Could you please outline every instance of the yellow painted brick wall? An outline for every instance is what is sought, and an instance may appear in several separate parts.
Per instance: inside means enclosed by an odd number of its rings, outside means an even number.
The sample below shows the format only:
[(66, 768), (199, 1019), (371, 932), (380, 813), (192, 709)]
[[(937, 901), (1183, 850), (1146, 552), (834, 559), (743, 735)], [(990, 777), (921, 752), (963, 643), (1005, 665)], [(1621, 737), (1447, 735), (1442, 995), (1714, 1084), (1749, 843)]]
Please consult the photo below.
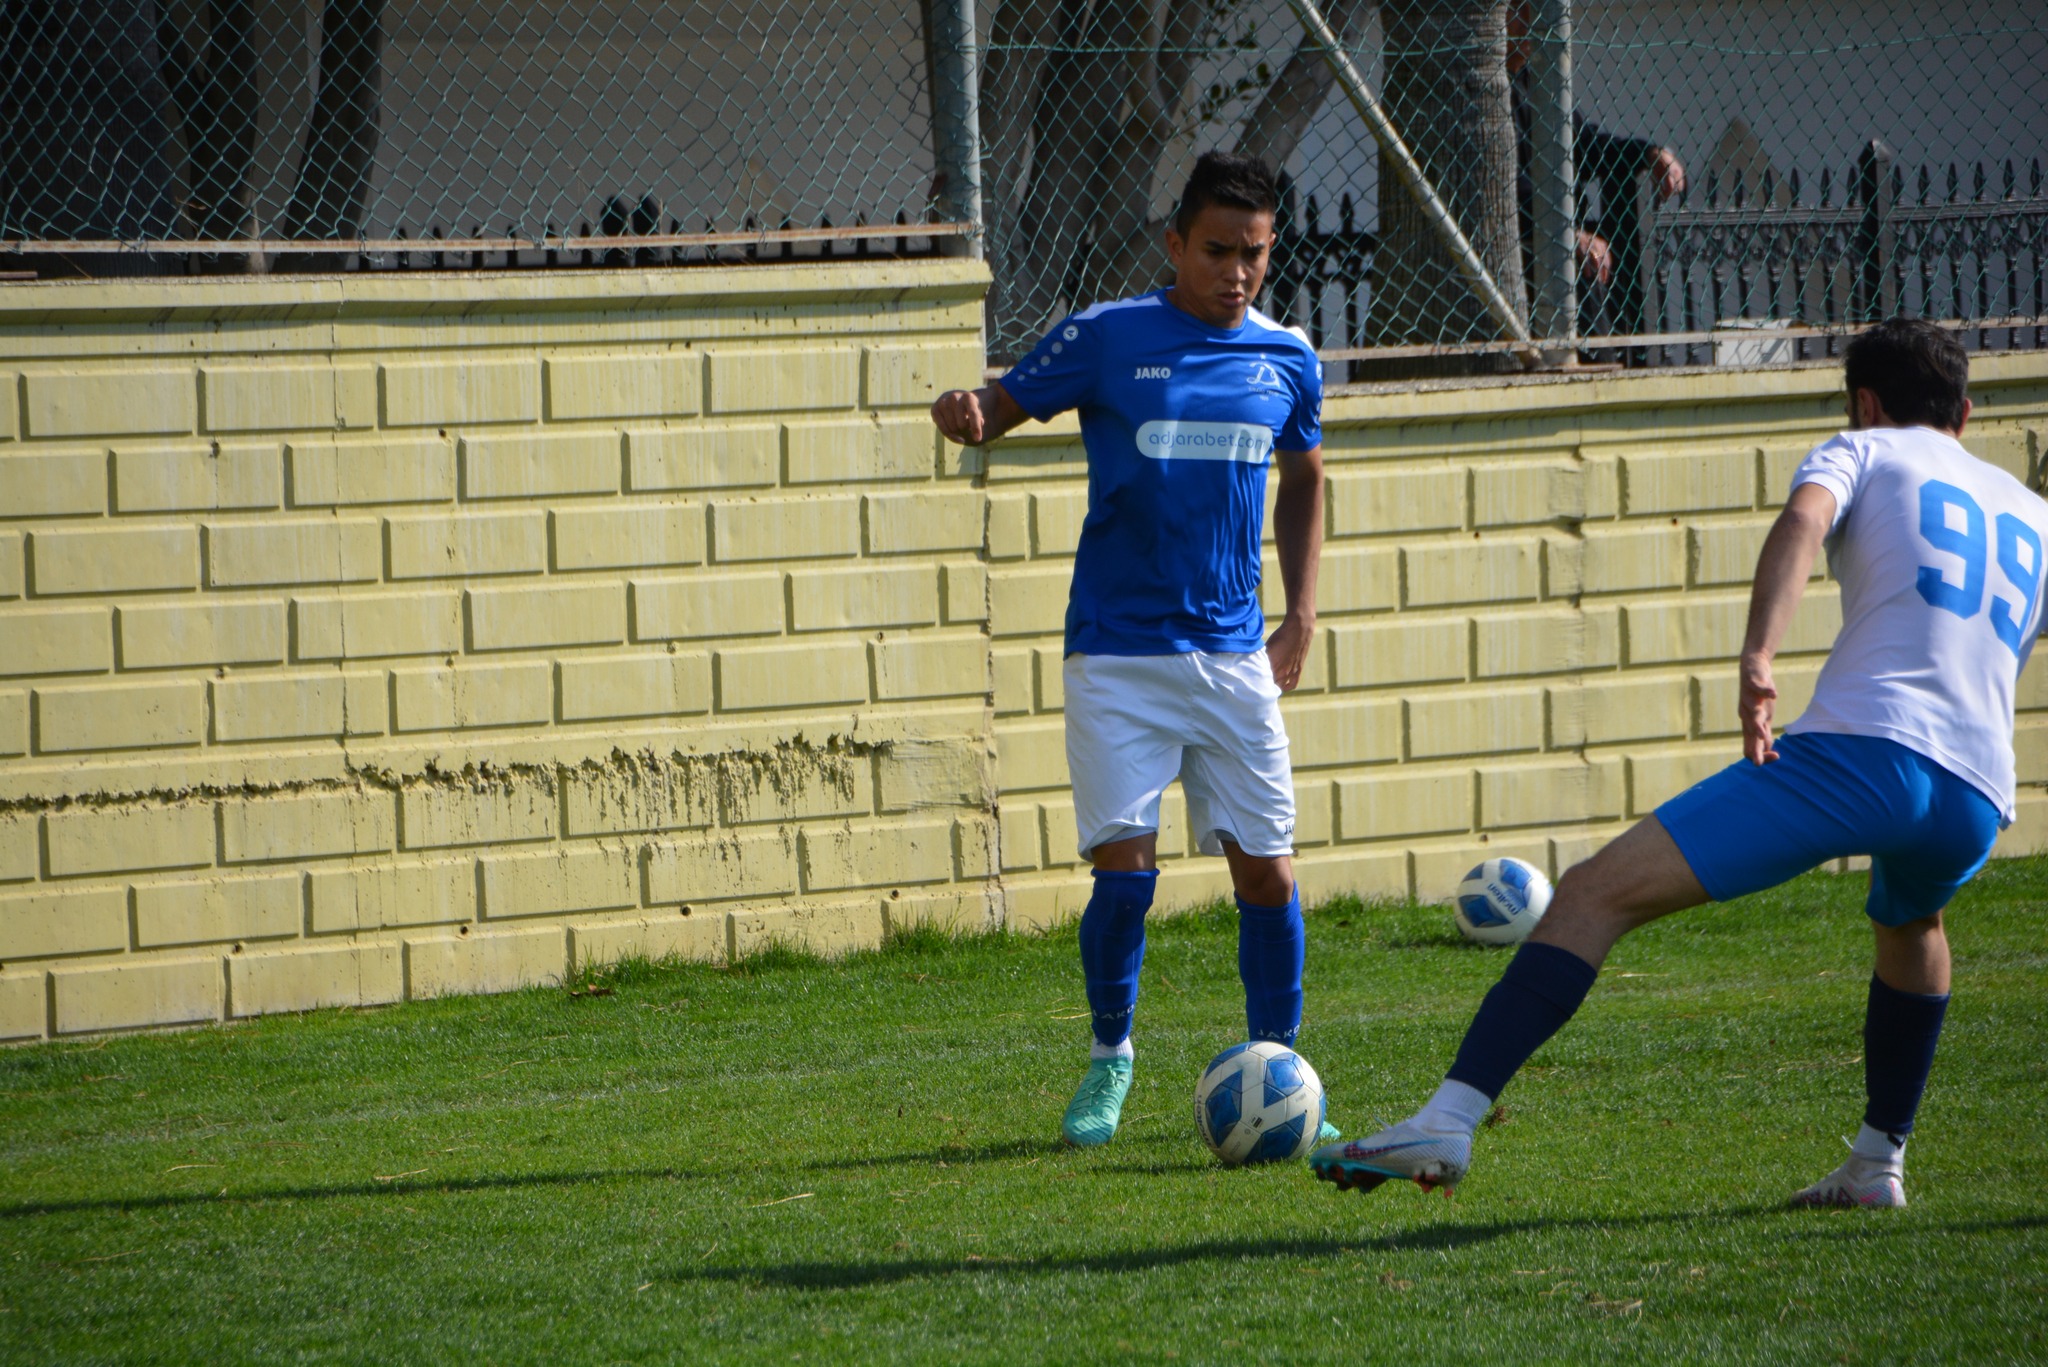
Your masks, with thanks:
[[(831, 953), (874, 944), (893, 926), (1046, 925), (1082, 904), (1062, 737), (1059, 631), (1086, 486), (1074, 423), (1029, 427), (986, 453), (941, 446), (923, 417), (934, 393), (979, 375), (981, 268), (967, 262), (532, 275), (0, 286), (0, 1039), (26, 1039), (522, 987), (630, 953), (719, 959), (787, 939)], [(1556, 871), (1733, 752), (1731, 660), (1749, 565), (1800, 451), (1836, 425), (1832, 371), (1658, 374), (1333, 394), (1326, 411), (1330, 508), (1317, 655), (1285, 710), (1296, 756), (1304, 891), (1441, 895), (1477, 857), (1514, 852)], [(2048, 357), (1979, 357), (1972, 443), (1990, 459), (2038, 479), (2048, 418)], [(2022, 681), (2020, 849), (2048, 835), (2048, 683)], [(1162, 814), (1168, 904), (1223, 891), (1222, 863), (1198, 857), (1177, 791)], [(1817, 581), (1781, 669), (1789, 710), (1808, 696), (1834, 623), (1831, 586)]]

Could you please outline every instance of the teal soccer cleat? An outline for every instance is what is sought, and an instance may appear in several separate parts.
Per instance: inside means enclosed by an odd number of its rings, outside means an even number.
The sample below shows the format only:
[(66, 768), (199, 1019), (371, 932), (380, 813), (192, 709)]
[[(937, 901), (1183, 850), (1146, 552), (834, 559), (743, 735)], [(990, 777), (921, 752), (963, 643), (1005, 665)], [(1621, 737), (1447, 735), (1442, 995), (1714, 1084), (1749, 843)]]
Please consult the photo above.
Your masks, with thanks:
[(1443, 1190), (1447, 1195), (1465, 1175), (1471, 1163), (1471, 1136), (1463, 1133), (1441, 1133), (1423, 1130), (1411, 1118), (1361, 1140), (1328, 1144), (1311, 1154), (1308, 1161), (1317, 1178), (1335, 1183), (1342, 1190), (1372, 1191), (1390, 1178), (1412, 1180), (1425, 1190)]
[(1121, 1108), (1131, 1085), (1133, 1064), (1130, 1058), (1093, 1059), (1064, 1116), (1062, 1130), (1064, 1141), (1074, 1147), (1095, 1147), (1108, 1143), (1113, 1137), (1119, 1124)]
[(1321, 1124), (1316, 1139), (1317, 1146), (1321, 1146), (1336, 1142), (1343, 1138), (1341, 1130), (1325, 1119)]

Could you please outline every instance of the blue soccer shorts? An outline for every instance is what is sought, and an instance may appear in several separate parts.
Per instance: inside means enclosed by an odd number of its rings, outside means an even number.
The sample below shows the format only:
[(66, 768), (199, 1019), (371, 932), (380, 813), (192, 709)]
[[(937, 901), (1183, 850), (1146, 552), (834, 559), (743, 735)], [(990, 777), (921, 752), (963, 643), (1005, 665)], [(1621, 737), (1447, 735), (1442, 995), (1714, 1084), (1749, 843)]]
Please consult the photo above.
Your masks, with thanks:
[(1655, 814), (1711, 898), (1725, 901), (1781, 883), (1831, 859), (1869, 854), (1873, 867), (1865, 914), (1881, 925), (1894, 927), (1938, 913), (1987, 860), (2000, 828), (2000, 811), (1979, 789), (1926, 757), (1893, 741), (1865, 736), (1809, 732), (1784, 736), (1778, 741), (1779, 760), (1760, 766), (1741, 760), (1657, 807)]

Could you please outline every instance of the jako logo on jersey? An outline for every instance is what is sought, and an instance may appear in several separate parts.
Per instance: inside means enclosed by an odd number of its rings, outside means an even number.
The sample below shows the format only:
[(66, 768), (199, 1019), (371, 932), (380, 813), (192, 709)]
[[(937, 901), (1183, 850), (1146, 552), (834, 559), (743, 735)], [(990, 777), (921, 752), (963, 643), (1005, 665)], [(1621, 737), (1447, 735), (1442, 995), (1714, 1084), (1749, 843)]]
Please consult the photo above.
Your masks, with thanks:
[(1136, 368), (1134, 376), (1135, 380), (1142, 380), (1155, 379), (1162, 380), (1171, 378), (1171, 368), (1166, 366), (1148, 367), (1141, 366)]
[(1147, 422), (1138, 429), (1136, 443), (1139, 454), (1154, 459), (1184, 459), (1236, 461), (1264, 465), (1274, 449), (1271, 429), (1251, 424), (1167, 420)]

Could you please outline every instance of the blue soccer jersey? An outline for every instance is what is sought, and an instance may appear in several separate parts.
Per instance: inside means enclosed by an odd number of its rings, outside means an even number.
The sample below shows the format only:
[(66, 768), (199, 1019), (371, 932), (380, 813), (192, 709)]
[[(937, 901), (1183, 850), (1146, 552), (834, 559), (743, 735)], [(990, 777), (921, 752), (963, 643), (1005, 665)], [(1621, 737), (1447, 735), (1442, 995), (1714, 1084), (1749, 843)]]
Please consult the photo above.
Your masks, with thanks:
[(1066, 623), (1066, 651), (1102, 655), (1163, 655), (1197, 651), (1250, 652), (1264, 645), (1264, 621), (1258, 595), (1267, 467), (1274, 451), (1307, 451), (1320, 445), (1321, 369), (1313, 350), (1300, 335), (1252, 309), (1237, 329), (1214, 328), (1170, 303), (1162, 290), (1127, 300), (1098, 304), (1068, 317), (999, 382), (1023, 410), (1042, 422), (1069, 408), (1078, 409), (1089, 468), (1089, 506), (1080, 537)]

